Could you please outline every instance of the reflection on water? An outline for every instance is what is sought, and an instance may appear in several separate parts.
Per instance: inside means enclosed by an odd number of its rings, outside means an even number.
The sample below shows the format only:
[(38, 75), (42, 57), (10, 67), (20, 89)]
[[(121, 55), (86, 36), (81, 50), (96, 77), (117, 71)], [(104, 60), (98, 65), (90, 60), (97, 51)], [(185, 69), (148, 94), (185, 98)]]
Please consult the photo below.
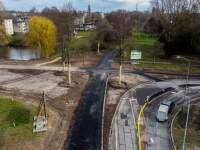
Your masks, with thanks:
[(10, 59), (21, 60), (27, 60), (41, 58), (42, 56), (41, 57), (41, 52), (40, 50), (34, 51), (30, 48), (26, 47), (0, 47), (0, 58)]

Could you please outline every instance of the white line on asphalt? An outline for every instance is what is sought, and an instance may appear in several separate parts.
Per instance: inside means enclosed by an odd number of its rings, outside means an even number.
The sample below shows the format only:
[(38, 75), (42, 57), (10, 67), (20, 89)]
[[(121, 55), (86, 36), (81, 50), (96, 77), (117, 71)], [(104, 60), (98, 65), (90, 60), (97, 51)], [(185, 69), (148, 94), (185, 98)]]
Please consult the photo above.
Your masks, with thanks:
[(150, 138), (152, 143), (154, 143), (153, 139), (151, 138)]
[(158, 121), (156, 127), (157, 129), (158, 126)]

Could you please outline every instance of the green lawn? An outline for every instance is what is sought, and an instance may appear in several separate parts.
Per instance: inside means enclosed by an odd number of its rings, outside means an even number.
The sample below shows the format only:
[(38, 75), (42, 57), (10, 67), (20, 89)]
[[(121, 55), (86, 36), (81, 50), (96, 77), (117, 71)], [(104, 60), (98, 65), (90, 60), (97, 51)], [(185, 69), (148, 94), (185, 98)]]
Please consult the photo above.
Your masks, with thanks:
[[(172, 129), (173, 131), (173, 137), (175, 145), (177, 150), (182, 148), (184, 133), (185, 129), (184, 128), (180, 128), (180, 127), (177, 122), (180, 117), (180, 115), (178, 115), (182, 112), (180, 111), (177, 116), (176, 116), (174, 120)], [(186, 141), (185, 146), (187, 146), (193, 149), (195, 145), (199, 147), (200, 147), (200, 130), (196, 131), (192, 128), (189, 125), (187, 129)]]
[(3, 143), (3, 139), (8, 139), (13, 140), (15, 141), (21, 139), (23, 136), (23, 139), (28, 139), (33, 138), (38, 136), (39, 135), (32, 132), (33, 128), (33, 116), (36, 115), (37, 107), (32, 105), (28, 105), (26, 106), (24, 105), (20, 102), (6, 98), (0, 97), (0, 149)]
[(200, 57), (193, 56), (189, 55), (184, 55), (186, 56), (181, 56), (183, 57), (190, 60), (196, 61), (200, 61)]
[(76, 32), (80, 35), (78, 36), (82, 36), (82, 39), (86, 39), (90, 40), (91, 38), (91, 31), (78, 31)]
[(138, 39), (136, 42), (137, 46), (137, 50), (142, 50), (143, 51), (148, 48), (148, 46), (153, 44), (155, 41), (156, 43), (157, 37), (152, 37), (154, 38), (146, 38)]
[(72, 39), (73, 42), (74, 40), (74, 47), (77, 47), (78, 43), (82, 40), (84, 39), (85, 40), (91, 40), (92, 36), (91, 35), (91, 31), (77, 31), (78, 34), (80, 34), (78, 35), (83, 37), (76, 39)]
[[(143, 38), (147, 38), (147, 34), (146, 34), (143, 32), (133, 32), (132, 35), (133, 38), (136, 39)], [(149, 34), (149, 36), (150, 36), (150, 35)]]
[[(183, 65), (169, 64), (160, 64), (146, 63), (140, 63), (136, 65), (140, 66), (151, 67), (159, 68), (157, 67), (162, 68), (176, 69), (183, 70), (187, 70), (188, 68), (188, 66), (187, 65)], [(191, 65), (190, 70), (199, 71), (200, 71), (200, 67), (196, 67), (192, 66)]]

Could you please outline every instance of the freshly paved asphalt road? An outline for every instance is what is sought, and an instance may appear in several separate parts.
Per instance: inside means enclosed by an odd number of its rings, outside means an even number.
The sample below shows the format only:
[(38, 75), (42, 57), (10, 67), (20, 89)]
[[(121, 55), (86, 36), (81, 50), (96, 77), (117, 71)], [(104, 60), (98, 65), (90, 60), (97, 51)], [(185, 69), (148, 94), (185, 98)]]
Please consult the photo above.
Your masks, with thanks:
[(88, 69), (86, 70), (92, 74), (92, 76), (85, 92), (82, 99), (78, 109), (74, 123), (69, 139), (68, 144), (66, 149), (69, 150), (100, 150), (101, 148), (101, 137), (102, 131), (101, 133), (102, 125), (102, 119), (103, 105), (105, 89), (107, 77), (107, 72), (110, 68), (110, 64), (109, 60), (112, 60), (116, 53), (117, 53), (117, 49), (113, 51), (109, 52), (97, 66), (93, 68)]

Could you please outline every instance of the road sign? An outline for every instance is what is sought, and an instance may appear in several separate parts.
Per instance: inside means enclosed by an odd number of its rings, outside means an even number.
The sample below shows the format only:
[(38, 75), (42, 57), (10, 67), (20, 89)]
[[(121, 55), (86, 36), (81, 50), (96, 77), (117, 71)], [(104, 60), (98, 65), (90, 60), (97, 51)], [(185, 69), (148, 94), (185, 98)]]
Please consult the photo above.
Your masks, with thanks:
[(142, 50), (132, 50), (131, 53), (131, 59), (141, 59), (142, 52), (140, 51)]

